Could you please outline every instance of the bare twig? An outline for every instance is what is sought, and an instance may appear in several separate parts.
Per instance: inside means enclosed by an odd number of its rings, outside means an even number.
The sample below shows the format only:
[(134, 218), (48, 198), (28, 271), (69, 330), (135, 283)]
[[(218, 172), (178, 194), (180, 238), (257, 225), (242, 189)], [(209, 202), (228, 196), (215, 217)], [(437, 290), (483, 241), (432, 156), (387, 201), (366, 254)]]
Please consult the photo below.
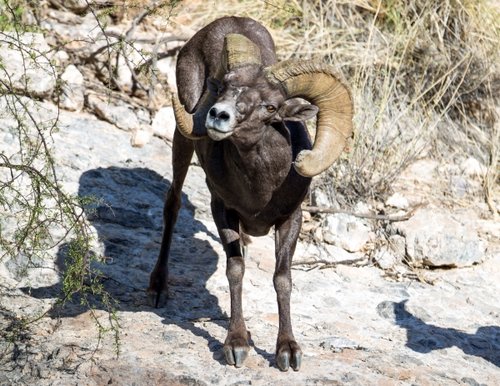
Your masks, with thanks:
[(350, 211), (328, 207), (310, 206), (303, 206), (302, 209), (311, 213), (319, 213), (338, 214), (336, 213), (347, 214), (355, 217), (376, 220), (392, 222), (405, 221), (411, 218), (416, 210), (423, 205), (418, 205), (404, 215), (379, 215), (368, 213), (358, 213)]
[(339, 265), (354, 265), (363, 262), (367, 260), (365, 257), (361, 257), (363, 258), (352, 259), (335, 262), (324, 260), (304, 260), (300, 261), (292, 262), (292, 266), (306, 265), (307, 266), (314, 266), (321, 265), (320, 269), (332, 268)]

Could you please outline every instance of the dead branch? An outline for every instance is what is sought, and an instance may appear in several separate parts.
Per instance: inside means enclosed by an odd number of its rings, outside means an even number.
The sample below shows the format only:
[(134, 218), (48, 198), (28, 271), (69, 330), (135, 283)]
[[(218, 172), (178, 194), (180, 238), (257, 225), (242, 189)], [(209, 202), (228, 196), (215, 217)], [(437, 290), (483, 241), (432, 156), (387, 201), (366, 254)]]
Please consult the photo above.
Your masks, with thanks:
[(339, 213), (343, 214), (347, 214), (355, 217), (360, 218), (384, 221), (392, 222), (405, 221), (411, 218), (416, 210), (422, 206), (422, 204), (420, 204), (411, 209), (410, 211), (403, 215), (379, 215), (368, 213), (358, 213), (351, 211), (333, 208), (329, 207), (309, 206), (302, 206), (302, 209), (309, 212), (313, 214), (318, 213), (337, 214)]
[(366, 257), (362, 257), (356, 259), (344, 260), (336, 262), (332, 262), (327, 260), (304, 260), (300, 261), (292, 262), (292, 266), (306, 265), (307, 266), (314, 266), (321, 265), (320, 269), (332, 268), (339, 265), (355, 265), (355, 264), (363, 262), (367, 260)]

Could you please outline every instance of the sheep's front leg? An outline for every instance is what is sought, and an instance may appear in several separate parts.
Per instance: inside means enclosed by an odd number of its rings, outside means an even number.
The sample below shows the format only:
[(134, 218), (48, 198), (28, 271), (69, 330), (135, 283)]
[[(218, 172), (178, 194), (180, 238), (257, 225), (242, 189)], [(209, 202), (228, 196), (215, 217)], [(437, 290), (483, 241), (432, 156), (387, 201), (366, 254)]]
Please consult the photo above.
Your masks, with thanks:
[(157, 307), (160, 305), (163, 294), (166, 302), (168, 295), (168, 261), (173, 231), (181, 204), (182, 188), (190, 163), (194, 150), (193, 142), (187, 139), (175, 129), (172, 150), (173, 180), (167, 195), (163, 212), (164, 228), (160, 251), (155, 267), (151, 273), (148, 291), (150, 301), (152, 306)]
[(246, 328), (243, 316), (242, 307), (242, 282), (245, 269), (245, 265), (240, 243), (239, 224), (239, 220), (237, 215), (234, 211), (226, 209), (221, 201), (216, 198), (212, 198), (212, 213), (218, 229), (219, 234), (225, 250), (227, 258), (226, 274), (229, 282), (231, 307), (231, 312), (228, 335), (225, 341), (223, 349), (227, 363), (237, 367), (241, 367), (248, 354), (249, 348), (249, 333)]
[(279, 316), (279, 327), (276, 350), (276, 363), (280, 370), (287, 371), (290, 366), (296, 371), (300, 369), (302, 354), (300, 347), (296, 342), (293, 334), (290, 313), (290, 299), (292, 287), (291, 270), (292, 257), (294, 253), (302, 222), (302, 216), (300, 206), (288, 219), (281, 224), (276, 226), (275, 233), (276, 263), (275, 271), (273, 279), (277, 297)]

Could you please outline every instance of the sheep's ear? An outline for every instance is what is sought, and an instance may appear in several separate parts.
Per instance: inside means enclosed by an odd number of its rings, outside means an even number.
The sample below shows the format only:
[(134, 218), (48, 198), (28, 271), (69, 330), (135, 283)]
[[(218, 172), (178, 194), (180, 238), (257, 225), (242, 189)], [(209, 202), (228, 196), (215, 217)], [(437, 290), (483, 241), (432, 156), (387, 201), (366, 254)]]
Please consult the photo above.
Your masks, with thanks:
[(315, 105), (303, 103), (296, 99), (294, 100), (290, 100), (285, 102), (283, 106), (279, 110), (279, 115), (283, 121), (305, 121), (312, 118), (317, 114), (319, 109)]

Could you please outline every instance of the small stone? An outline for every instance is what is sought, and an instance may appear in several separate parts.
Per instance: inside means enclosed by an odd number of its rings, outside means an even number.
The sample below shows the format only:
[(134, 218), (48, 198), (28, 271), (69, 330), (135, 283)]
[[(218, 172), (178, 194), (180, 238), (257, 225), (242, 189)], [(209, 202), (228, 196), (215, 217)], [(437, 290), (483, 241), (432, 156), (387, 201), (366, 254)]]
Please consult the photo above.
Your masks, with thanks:
[(324, 247), (327, 252), (327, 257), (322, 259), (335, 263), (355, 260), (360, 257), (356, 254), (348, 252), (344, 249), (338, 246), (325, 244)]
[(88, 7), (89, 6), (87, 1), (85, 0), (67, 0), (64, 2), (64, 6), (74, 12), (79, 13), (85, 11)]
[(370, 228), (364, 224), (361, 220), (351, 215), (341, 213), (327, 215), (323, 231), (323, 237), (325, 241), (330, 244), (336, 245), (350, 252), (357, 252), (370, 240)]
[(54, 64), (62, 67), (69, 63), (70, 58), (68, 53), (66, 51), (60, 50), (55, 53), (52, 59)]
[(410, 206), (409, 205), (408, 199), (401, 194), (397, 192), (396, 192), (387, 199), (386, 204), (388, 206), (389, 206), (400, 209), (406, 209)]
[(142, 147), (150, 141), (153, 135), (153, 130), (150, 126), (142, 125), (140, 128), (133, 130), (130, 142), (133, 147)]
[(331, 206), (331, 202), (328, 197), (326, 193), (319, 188), (316, 188), (312, 191), (311, 196), (311, 202), (313, 206), (324, 207), (329, 207)]
[(374, 255), (374, 259), (380, 267), (382, 269), (389, 269), (393, 267), (396, 263), (397, 262), (397, 258), (393, 255), (389, 248), (385, 247), (382, 247), (376, 251)]
[(464, 177), (459, 175), (453, 175), (455, 176), (451, 176), (450, 183), (450, 189), (453, 195), (458, 198), (462, 198), (468, 193), (470, 189), (470, 185), (468, 180)]
[(157, 63), (157, 67), (160, 73), (161, 73), (167, 77), (168, 84), (172, 91), (177, 92), (176, 75), (175, 66), (176, 68), (176, 62), (174, 57), (169, 57), (161, 59)]
[(62, 81), (64, 82), (62, 88), (62, 93), (60, 99), (60, 104), (62, 108), (73, 111), (79, 111), (83, 108), (84, 104), (84, 80), (83, 76), (76, 66), (72, 65), (69, 65), (61, 76)]
[(391, 251), (397, 259), (401, 261), (404, 259), (406, 252), (406, 241), (404, 237), (399, 235), (391, 235), (388, 240), (389, 242), (389, 247)]
[(345, 349), (364, 350), (360, 345), (353, 341), (343, 337), (332, 336), (327, 338), (319, 343), (320, 347), (326, 350), (330, 350), (334, 352), (341, 352)]
[(488, 169), (475, 158), (474, 157), (470, 157), (463, 161), (460, 165), (460, 170), (467, 176), (482, 176), (486, 174), (487, 170)]
[(372, 211), (372, 207), (368, 204), (364, 202), (360, 201), (358, 202), (357, 202), (354, 208), (354, 212), (364, 214), (370, 213)]

